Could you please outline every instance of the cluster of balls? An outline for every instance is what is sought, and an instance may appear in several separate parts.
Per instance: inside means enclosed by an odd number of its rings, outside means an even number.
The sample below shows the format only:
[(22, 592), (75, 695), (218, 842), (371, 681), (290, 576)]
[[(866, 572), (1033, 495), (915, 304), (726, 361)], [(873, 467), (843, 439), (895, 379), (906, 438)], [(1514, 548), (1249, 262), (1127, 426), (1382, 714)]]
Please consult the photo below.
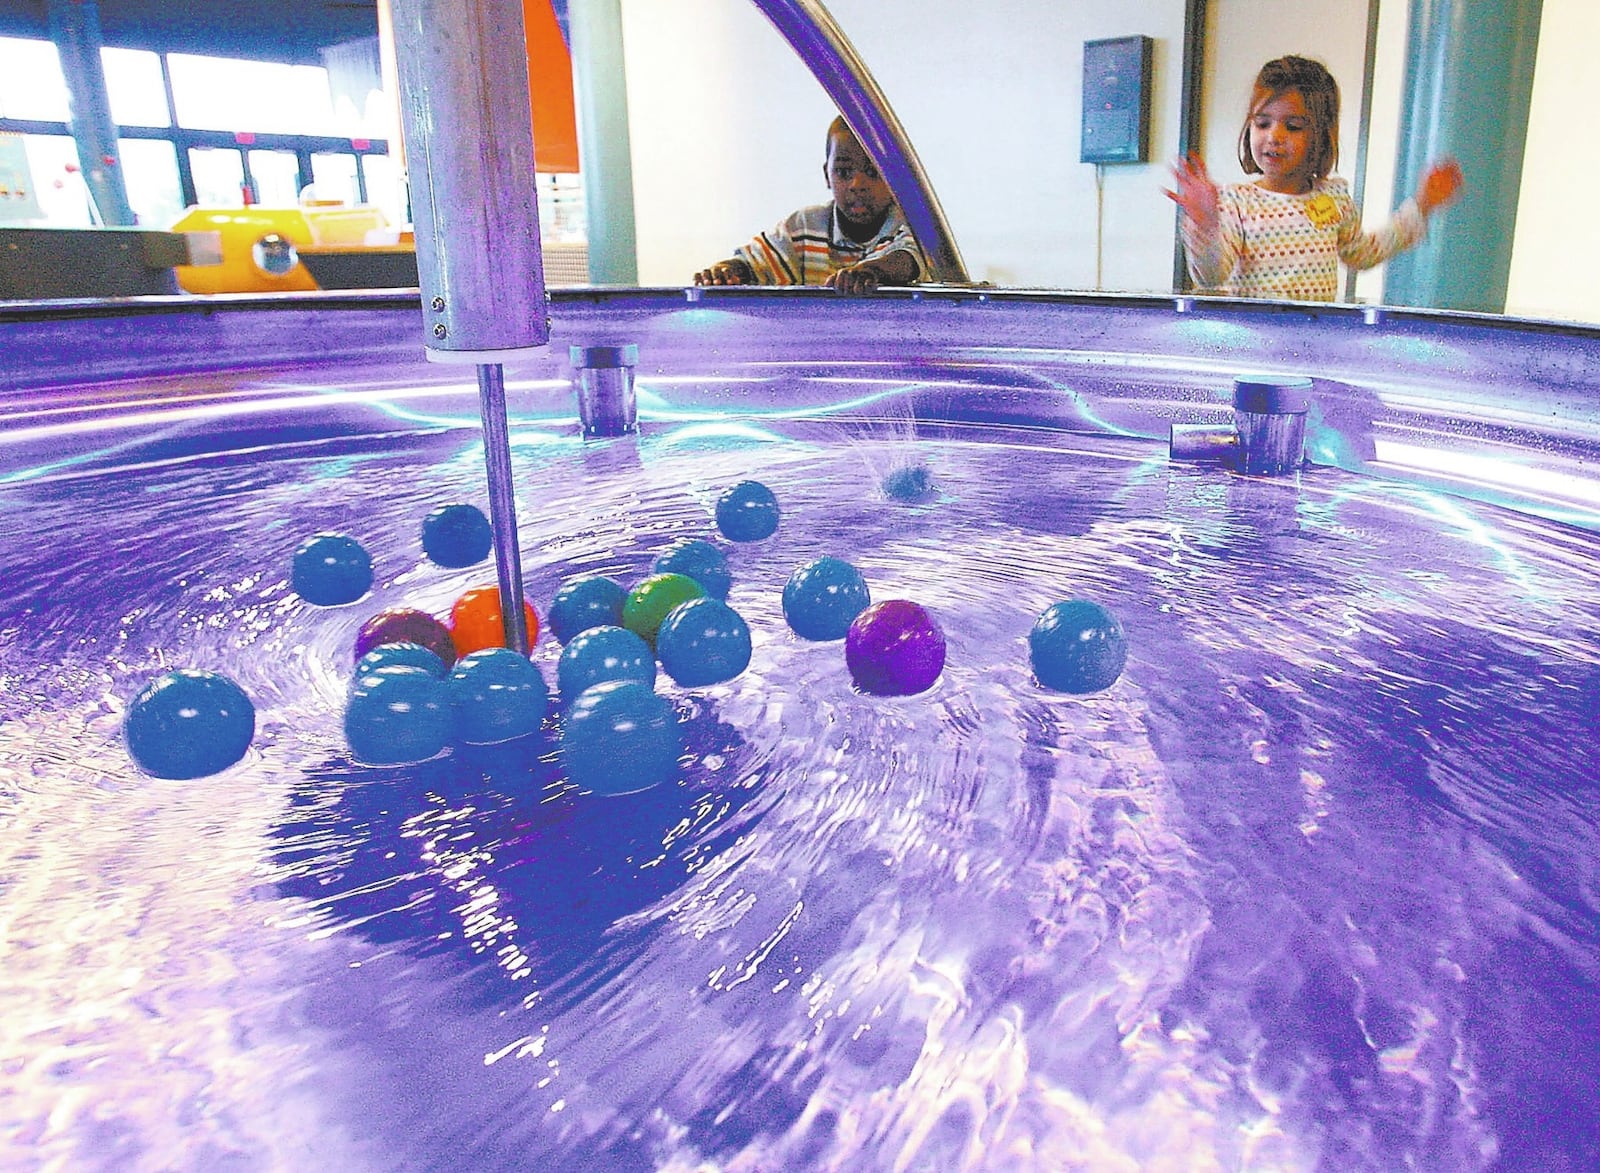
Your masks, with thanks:
[[(145, 686), (133, 699), (124, 722), (124, 737), (133, 760), (146, 772), (157, 777), (182, 780), (212, 775), (238, 762), (249, 749), (255, 730), (255, 709), (248, 696), (235, 682), (218, 672), (187, 668), (164, 673)], [(319, 606), (334, 606), (358, 601), (370, 588), (373, 577), (373, 560), (358, 541), (346, 535), (322, 532), (303, 541), (293, 556), (290, 585), (304, 600)], [(422, 526), (423, 549), (437, 564), (456, 569), (484, 560), (492, 546), (491, 523), (474, 505), (446, 505), (429, 514)]]
[[(602, 575), (582, 575), (563, 583), (549, 610), (550, 630), (564, 646), (557, 667), (560, 751), (570, 782), (593, 793), (620, 794), (655, 786), (677, 772), (683, 748), (673, 707), (654, 691), (657, 662), (680, 687), (700, 687), (732, 679), (748, 666), (752, 649), (748, 625), (725, 601), (731, 582), (726, 557), (710, 542), (685, 538), (656, 558), (650, 575), (630, 590)], [(345, 734), (354, 757), (373, 765), (403, 764), (432, 758), (451, 743), (490, 746), (528, 736), (540, 730), (552, 707), (552, 694), (536, 664), (505, 647), (499, 587), (473, 587), (455, 601), (448, 625), (427, 612), (405, 607), (384, 610), (363, 623), (355, 642), (356, 667), (345, 712)], [(872, 604), (866, 580), (852, 564), (827, 555), (795, 569), (782, 591), (783, 614), (794, 633), (809, 641), (845, 640), (846, 663), (857, 689), (872, 695), (903, 696), (927, 691), (943, 672), (946, 638), (926, 607), (902, 598)], [(154, 680), (131, 704), (124, 731), (132, 756), (145, 771), (166, 778), (200, 778), (238, 762), (254, 738), (254, 709), (241, 688), (220, 674), (185, 668)], [(1102, 690), (1118, 679), (1127, 658), (1127, 639), (1113, 614), (1087, 600), (1070, 600), (1047, 607), (1029, 634), (1030, 660), (1036, 679), (1045, 687), (1078, 695)], [(296, 551), (291, 584), (307, 602), (330, 607), (356, 601), (370, 589), (373, 563), (360, 543), (344, 534), (317, 534)], [(493, 544), (489, 521), (471, 505), (450, 505), (430, 513), (423, 526), (424, 551), (438, 564), (457, 569), (484, 560)], [(722, 536), (734, 542), (760, 541), (776, 532), (780, 511), (774, 494), (759, 482), (745, 480), (719, 499), (715, 517)], [(523, 604), (530, 648), (540, 633), (537, 613)]]

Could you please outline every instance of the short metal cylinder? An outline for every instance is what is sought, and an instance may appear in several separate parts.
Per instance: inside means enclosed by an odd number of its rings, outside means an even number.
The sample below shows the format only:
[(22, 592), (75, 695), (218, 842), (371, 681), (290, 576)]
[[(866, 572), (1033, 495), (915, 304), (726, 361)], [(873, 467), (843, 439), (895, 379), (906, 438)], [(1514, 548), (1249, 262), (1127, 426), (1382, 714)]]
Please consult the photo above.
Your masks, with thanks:
[(1207, 460), (1230, 461), (1234, 458), (1239, 442), (1238, 432), (1232, 424), (1171, 424), (1169, 441), (1169, 458), (1173, 460), (1192, 461), (1203, 461)]
[(548, 342), (547, 310), (542, 263), (523, 10), (520, 0), (392, 0), (404, 139), (428, 357), (442, 361), (493, 363)]
[(1312, 381), (1304, 376), (1238, 376), (1234, 382), (1233, 399), (1238, 448), (1235, 464), (1239, 471), (1252, 475), (1285, 475), (1298, 471), (1303, 461), (1304, 438)]
[(634, 377), (638, 354), (636, 344), (617, 346), (571, 346), (569, 355), (574, 371), (574, 380), (583, 435), (587, 437), (616, 437), (637, 431), (637, 402)]

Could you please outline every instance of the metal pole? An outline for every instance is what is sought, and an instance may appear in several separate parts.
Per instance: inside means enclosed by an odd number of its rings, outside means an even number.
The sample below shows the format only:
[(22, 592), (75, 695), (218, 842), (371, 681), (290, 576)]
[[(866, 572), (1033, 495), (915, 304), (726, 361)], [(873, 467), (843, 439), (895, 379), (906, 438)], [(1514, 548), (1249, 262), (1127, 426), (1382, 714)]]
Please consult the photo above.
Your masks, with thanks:
[(495, 537), (495, 551), (506, 646), (527, 656), (529, 649), (510, 458), (503, 370), (501, 364), (481, 364), (477, 368), (484, 433), (491, 524)]
[(934, 281), (953, 284), (970, 284), (970, 278), (938, 200), (914, 150), (881, 89), (821, 0), (754, 0), (757, 6), (807, 65), (851, 127), (893, 191), (908, 224), (929, 261)]
[[(1204, 57), (1207, 20), (1207, 0), (1186, 0), (1180, 92), (1178, 158), (1186, 158), (1201, 147)], [(1174, 292), (1182, 293), (1192, 289), (1180, 232), (1175, 225), (1174, 234), (1173, 284)], [(1175, 209), (1176, 222), (1181, 225), (1182, 209)]]
[(526, 41), (521, 0), (392, 0), (403, 136), (411, 193), (428, 357), (432, 361), (471, 363), (477, 366), (502, 612), (507, 646), (526, 653), (528, 648), (501, 362), (548, 343), (549, 330), (540, 246)]

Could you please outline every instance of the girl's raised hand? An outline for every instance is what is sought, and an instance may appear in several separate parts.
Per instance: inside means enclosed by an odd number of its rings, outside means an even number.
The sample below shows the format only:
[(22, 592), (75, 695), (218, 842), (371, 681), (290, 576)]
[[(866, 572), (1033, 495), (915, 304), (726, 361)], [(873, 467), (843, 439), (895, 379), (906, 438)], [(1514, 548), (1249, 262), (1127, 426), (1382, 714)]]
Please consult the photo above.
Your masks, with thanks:
[(1425, 215), (1431, 215), (1435, 210), (1452, 202), (1458, 197), (1464, 184), (1464, 177), (1459, 163), (1454, 158), (1447, 158), (1432, 164), (1424, 174), (1419, 184), (1415, 199), (1418, 208)]
[(1203, 230), (1209, 230), (1217, 223), (1218, 189), (1209, 174), (1202, 159), (1196, 153), (1172, 164), (1176, 190), (1166, 190), (1166, 194), (1183, 208), (1187, 217)]

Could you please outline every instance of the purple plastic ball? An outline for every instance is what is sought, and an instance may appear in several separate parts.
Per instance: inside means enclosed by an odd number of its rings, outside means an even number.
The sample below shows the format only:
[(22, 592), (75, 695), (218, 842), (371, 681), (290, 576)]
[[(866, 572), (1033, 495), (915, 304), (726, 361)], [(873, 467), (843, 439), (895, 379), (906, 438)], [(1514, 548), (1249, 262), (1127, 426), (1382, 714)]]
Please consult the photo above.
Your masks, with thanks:
[(447, 669), (455, 663), (456, 649), (448, 627), (432, 615), (412, 608), (391, 608), (379, 612), (367, 620), (357, 634), (353, 656), (358, 661), (372, 648), (386, 644), (402, 642), (416, 643), (436, 654)]
[(865, 693), (887, 696), (911, 695), (925, 691), (938, 679), (945, 661), (946, 644), (943, 633), (925, 608), (907, 600), (888, 600), (864, 608), (852, 623), (846, 636), (846, 662), (856, 686)]

